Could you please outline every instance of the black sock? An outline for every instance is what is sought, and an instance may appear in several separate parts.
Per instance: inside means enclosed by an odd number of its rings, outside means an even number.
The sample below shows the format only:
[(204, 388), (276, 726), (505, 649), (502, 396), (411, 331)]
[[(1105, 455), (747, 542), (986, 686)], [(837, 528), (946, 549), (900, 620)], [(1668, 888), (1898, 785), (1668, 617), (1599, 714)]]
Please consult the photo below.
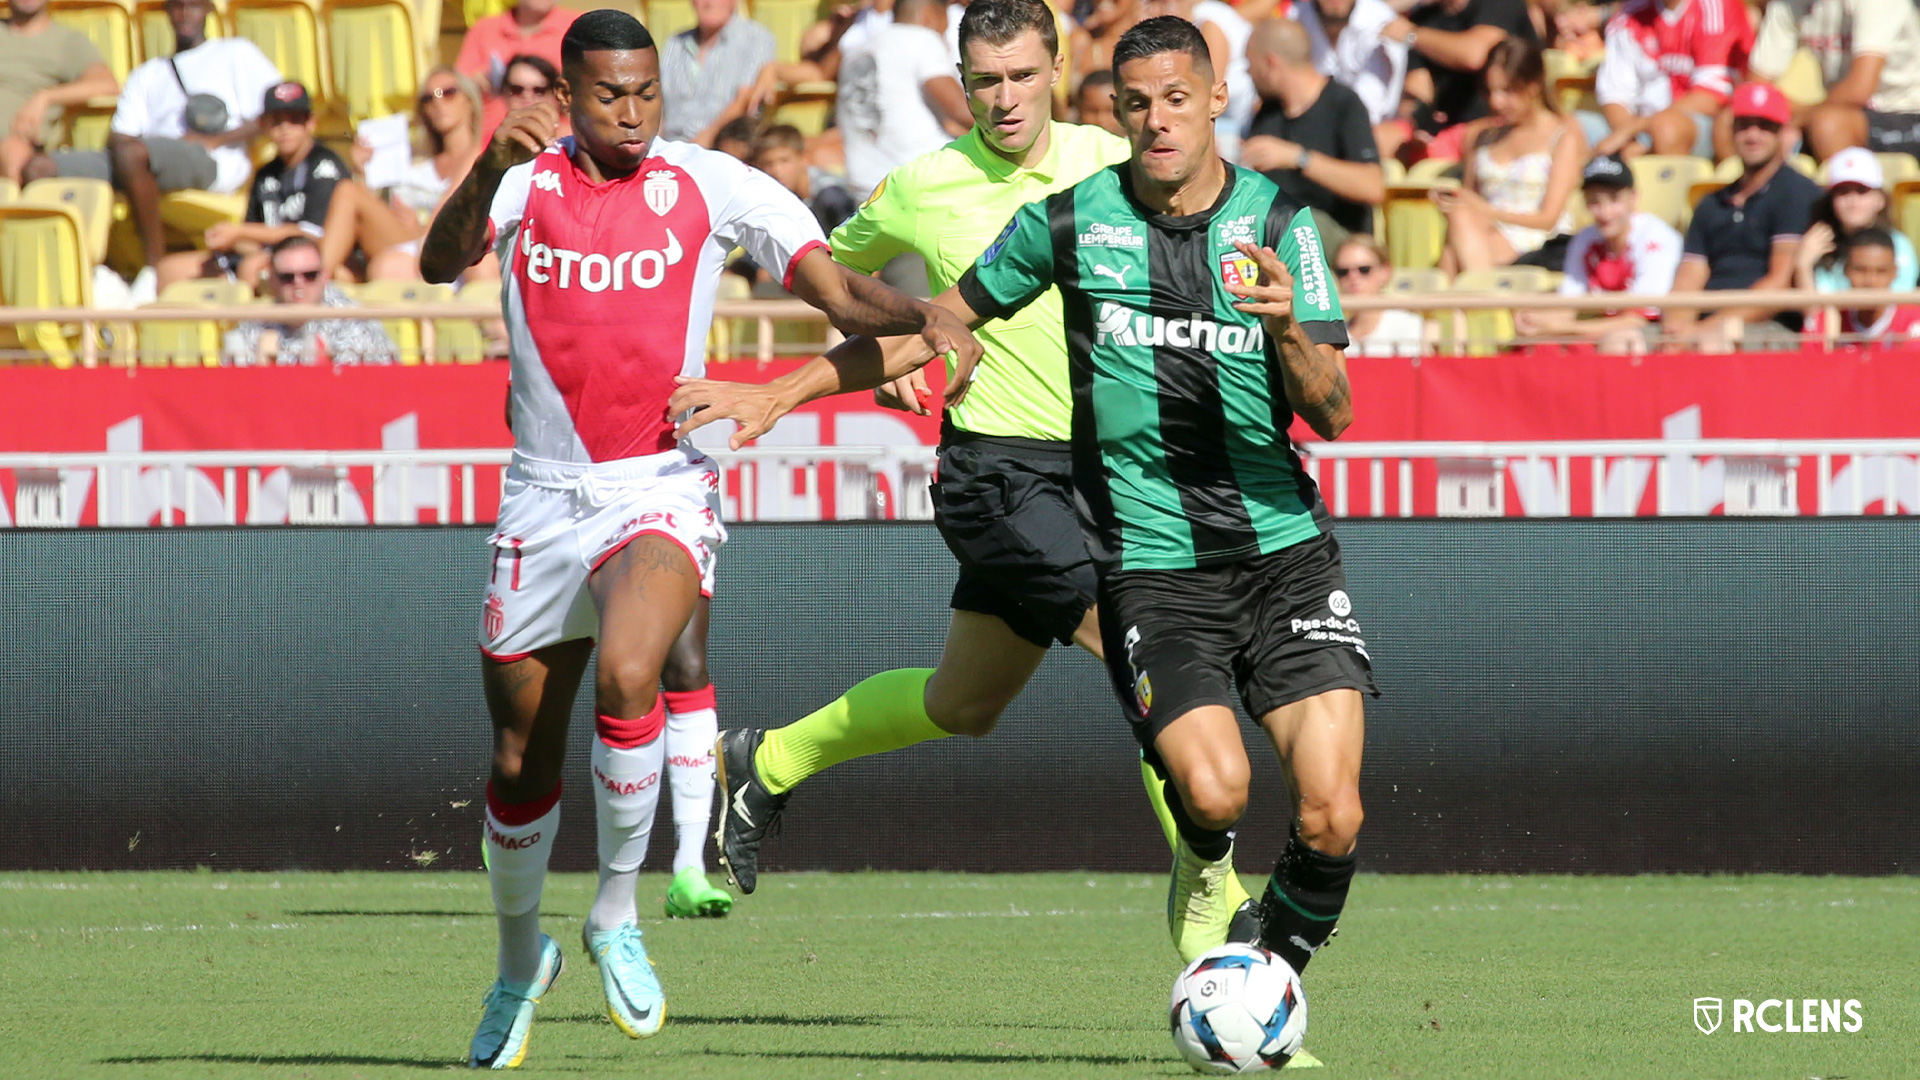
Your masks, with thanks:
[(1198, 856), (1210, 862), (1219, 860), (1230, 852), (1234, 837), (1234, 826), (1219, 830), (1208, 829), (1198, 825), (1190, 818), (1179, 795), (1178, 788), (1169, 780), (1164, 780), (1164, 797), (1179, 835)]
[(1298, 972), (1303, 972), (1313, 955), (1330, 938), (1345, 903), (1356, 861), (1352, 853), (1339, 857), (1328, 856), (1308, 846), (1295, 831), (1269, 882), (1262, 900), (1262, 945), (1285, 959)]

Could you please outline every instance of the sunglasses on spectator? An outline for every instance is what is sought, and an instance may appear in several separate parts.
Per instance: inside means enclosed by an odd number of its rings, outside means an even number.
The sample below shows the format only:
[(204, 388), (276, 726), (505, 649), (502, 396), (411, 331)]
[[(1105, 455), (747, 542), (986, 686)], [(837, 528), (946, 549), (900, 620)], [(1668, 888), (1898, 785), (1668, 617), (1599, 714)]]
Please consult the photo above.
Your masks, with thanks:
[(424, 90), (419, 98), (419, 104), (424, 105), (431, 101), (439, 101), (458, 94), (460, 92), (458, 87), (438, 87)]
[(507, 83), (502, 87), (506, 97), (545, 96), (551, 88), (545, 84), (536, 86)]
[(1363, 265), (1339, 267), (1335, 270), (1336, 276), (1342, 279), (1356, 275), (1370, 275), (1380, 268), (1377, 264), (1363, 264)]
[(1770, 132), (1778, 132), (1783, 129), (1783, 125), (1771, 120), (1760, 117), (1736, 117), (1733, 122), (1733, 127), (1737, 130), (1748, 127), (1759, 127)]
[(293, 271), (275, 271), (276, 280), (282, 285), (292, 285), (296, 283), (313, 283), (318, 281), (321, 271), (317, 269), (313, 270)]

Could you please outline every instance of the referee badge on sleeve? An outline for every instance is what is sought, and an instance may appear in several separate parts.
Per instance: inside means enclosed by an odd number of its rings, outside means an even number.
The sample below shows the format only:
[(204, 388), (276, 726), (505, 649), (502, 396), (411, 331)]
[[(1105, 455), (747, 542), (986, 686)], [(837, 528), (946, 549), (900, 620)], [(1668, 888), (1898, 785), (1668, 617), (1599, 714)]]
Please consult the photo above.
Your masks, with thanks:
[(1255, 260), (1234, 249), (1223, 254), (1220, 259), (1220, 271), (1223, 284), (1230, 287), (1250, 288), (1258, 283), (1259, 275), (1259, 267)]

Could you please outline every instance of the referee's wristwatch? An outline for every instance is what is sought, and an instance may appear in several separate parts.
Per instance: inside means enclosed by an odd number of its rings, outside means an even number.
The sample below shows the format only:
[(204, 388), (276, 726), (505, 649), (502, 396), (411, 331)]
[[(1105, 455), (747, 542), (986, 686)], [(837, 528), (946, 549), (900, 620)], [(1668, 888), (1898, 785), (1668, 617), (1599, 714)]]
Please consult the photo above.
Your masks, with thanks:
[(1301, 147), (1298, 153), (1295, 167), (1295, 171), (1304, 172), (1312, 156), (1311, 151)]

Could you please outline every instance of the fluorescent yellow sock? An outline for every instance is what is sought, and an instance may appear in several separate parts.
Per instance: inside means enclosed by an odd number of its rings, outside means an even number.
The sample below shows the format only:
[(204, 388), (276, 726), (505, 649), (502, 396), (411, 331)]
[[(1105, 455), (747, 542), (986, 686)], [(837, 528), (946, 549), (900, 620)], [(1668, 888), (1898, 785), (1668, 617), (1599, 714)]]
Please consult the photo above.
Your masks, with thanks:
[(950, 735), (930, 720), (924, 705), (925, 687), (934, 670), (917, 668), (888, 671), (869, 677), (826, 706), (793, 723), (767, 732), (755, 755), (755, 765), (763, 783), (775, 794), (786, 792), (814, 774), (846, 760), (883, 753)]
[(1178, 850), (1178, 830), (1165, 798), (1165, 782), (1156, 770), (1143, 759), (1140, 763), (1141, 776), (1149, 802), (1171, 850)]

